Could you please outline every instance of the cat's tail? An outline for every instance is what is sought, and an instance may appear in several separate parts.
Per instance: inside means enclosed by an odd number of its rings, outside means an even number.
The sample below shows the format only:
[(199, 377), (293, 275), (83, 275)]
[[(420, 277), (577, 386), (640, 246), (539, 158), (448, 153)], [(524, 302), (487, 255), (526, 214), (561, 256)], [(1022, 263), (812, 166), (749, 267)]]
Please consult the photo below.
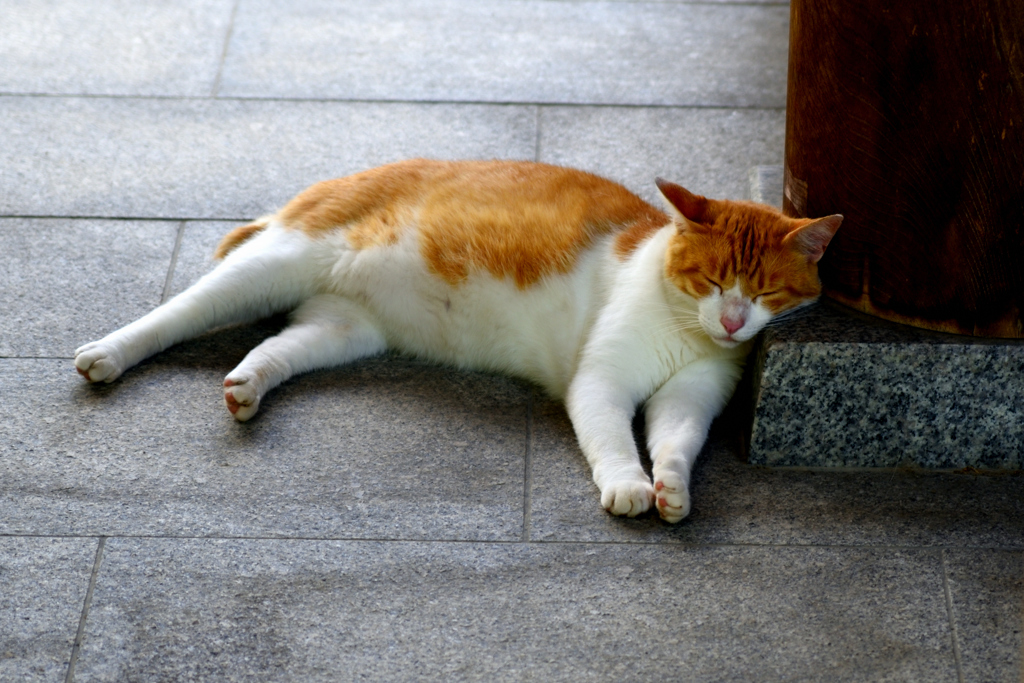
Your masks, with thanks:
[(238, 227), (227, 233), (218, 245), (214, 253), (214, 259), (221, 260), (237, 247), (259, 232), (265, 229), (275, 216), (269, 215), (261, 218), (248, 225)]

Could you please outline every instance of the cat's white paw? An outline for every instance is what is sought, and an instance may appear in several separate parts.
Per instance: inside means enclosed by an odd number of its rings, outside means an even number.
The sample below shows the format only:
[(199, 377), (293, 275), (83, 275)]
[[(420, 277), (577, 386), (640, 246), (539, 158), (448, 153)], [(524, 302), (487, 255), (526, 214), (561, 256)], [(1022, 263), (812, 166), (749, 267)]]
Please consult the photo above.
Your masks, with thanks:
[(257, 412), (261, 396), (254, 382), (245, 377), (229, 375), (224, 382), (224, 401), (229, 412), (239, 421), (247, 421)]
[(605, 510), (615, 515), (633, 517), (649, 510), (654, 501), (654, 489), (649, 481), (625, 480), (608, 484), (602, 490), (601, 503)]
[(685, 483), (681, 476), (674, 472), (668, 472), (660, 473), (656, 471), (654, 479), (654, 487), (658, 512), (662, 519), (670, 523), (677, 523), (689, 514), (691, 507), (690, 497)]
[(74, 363), (78, 373), (91, 382), (112, 382), (124, 372), (124, 362), (118, 350), (111, 345), (101, 340), (84, 345), (76, 350)]

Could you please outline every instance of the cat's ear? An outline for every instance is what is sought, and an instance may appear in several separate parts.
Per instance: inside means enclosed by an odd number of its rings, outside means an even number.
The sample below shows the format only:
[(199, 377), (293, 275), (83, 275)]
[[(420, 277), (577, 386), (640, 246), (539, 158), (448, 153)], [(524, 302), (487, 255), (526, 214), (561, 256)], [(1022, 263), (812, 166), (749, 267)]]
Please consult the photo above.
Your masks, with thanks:
[(826, 249), (842, 222), (843, 216), (838, 214), (811, 221), (789, 232), (783, 239), (783, 244), (792, 246), (795, 250), (804, 255), (812, 263), (817, 263), (822, 257)]
[(674, 217), (678, 225), (683, 226), (690, 224), (699, 225), (709, 221), (709, 202), (705, 197), (693, 194), (681, 186), (659, 177), (656, 180), (656, 184), (665, 202), (666, 207)]

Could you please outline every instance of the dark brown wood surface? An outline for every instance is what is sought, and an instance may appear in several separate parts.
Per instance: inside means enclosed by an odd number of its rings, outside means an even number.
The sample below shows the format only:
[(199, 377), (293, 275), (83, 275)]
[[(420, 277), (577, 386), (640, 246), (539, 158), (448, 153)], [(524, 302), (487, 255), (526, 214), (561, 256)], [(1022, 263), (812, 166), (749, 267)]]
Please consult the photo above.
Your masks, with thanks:
[(787, 112), (785, 211), (794, 216), (846, 215), (845, 221), (822, 261), (820, 271), (827, 296), (876, 316), (932, 329), (991, 337), (1024, 337), (1024, 0), (793, 0)]

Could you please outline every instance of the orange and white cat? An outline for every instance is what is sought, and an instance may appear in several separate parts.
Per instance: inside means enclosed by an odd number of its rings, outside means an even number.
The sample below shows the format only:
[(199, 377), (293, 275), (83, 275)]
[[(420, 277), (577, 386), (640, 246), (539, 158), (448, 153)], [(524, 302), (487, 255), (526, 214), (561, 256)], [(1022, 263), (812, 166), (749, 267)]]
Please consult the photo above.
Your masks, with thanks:
[[(659, 211), (615, 183), (582, 171), (529, 162), (495, 161), (450, 162), (410, 160), (312, 186), (275, 214), (229, 232), (216, 251), (223, 262), (189, 289), (137, 321), (76, 351), (75, 366), (91, 382), (110, 382), (146, 357), (217, 326), (292, 310), (291, 325), (253, 349), (223, 382), (226, 407), (240, 422), (251, 418), (267, 392), (295, 374), (345, 363), (393, 349), (461, 367), (508, 373), (536, 382), (554, 397), (563, 398), (605, 508), (613, 514), (635, 516), (655, 505), (662, 518), (675, 523), (689, 514), (689, 474), (712, 422), (734, 391), (753, 338), (774, 316), (818, 298), (817, 263), (843, 218), (835, 215), (816, 220), (787, 218), (771, 206), (705, 199), (671, 183), (657, 180), (669, 213)], [(654, 482), (643, 470), (630, 427), (634, 411), (643, 404)]]

